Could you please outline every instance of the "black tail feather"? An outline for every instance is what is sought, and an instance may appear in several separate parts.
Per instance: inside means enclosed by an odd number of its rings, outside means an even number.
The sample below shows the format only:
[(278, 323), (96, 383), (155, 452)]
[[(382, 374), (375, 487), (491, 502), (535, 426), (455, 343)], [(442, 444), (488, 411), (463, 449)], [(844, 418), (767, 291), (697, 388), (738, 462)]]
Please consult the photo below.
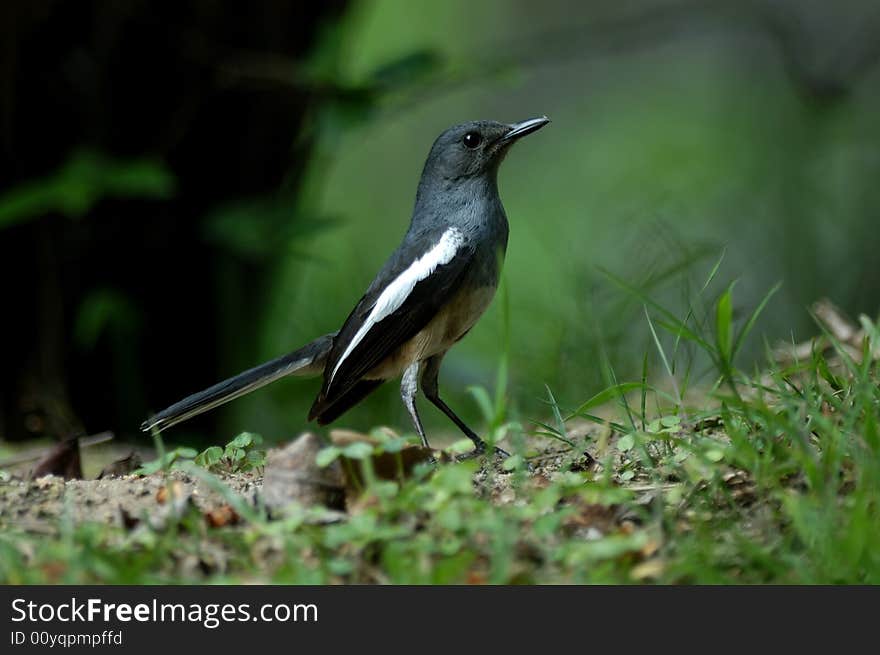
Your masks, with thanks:
[(322, 372), (336, 333), (332, 333), (321, 337), (293, 352), (265, 363), (189, 396), (156, 414), (141, 425), (141, 430), (148, 431), (155, 429), (160, 431), (242, 396), (283, 377), (291, 375), (317, 375)]

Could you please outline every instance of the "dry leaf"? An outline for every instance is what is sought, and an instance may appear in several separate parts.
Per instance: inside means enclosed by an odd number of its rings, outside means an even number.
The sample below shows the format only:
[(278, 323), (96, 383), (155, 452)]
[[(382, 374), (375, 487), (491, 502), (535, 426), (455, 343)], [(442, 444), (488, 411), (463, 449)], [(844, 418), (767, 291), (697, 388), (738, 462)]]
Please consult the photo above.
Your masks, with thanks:
[(656, 578), (662, 575), (665, 570), (665, 561), (659, 558), (639, 563), (632, 568), (630, 572), (631, 578), (635, 580), (643, 580), (651, 578)]
[(131, 473), (142, 465), (142, 459), (137, 452), (132, 451), (129, 455), (113, 462), (104, 467), (98, 476), (99, 479), (114, 477), (121, 477)]
[(227, 504), (208, 511), (204, 515), (207, 523), (210, 527), (217, 528), (237, 524), (239, 520), (239, 516), (231, 506)]
[(643, 557), (647, 558), (652, 556), (658, 552), (662, 544), (660, 540), (656, 538), (649, 538), (643, 547), (641, 548), (640, 553)]
[(75, 437), (65, 440), (52, 447), (44, 457), (37, 464), (32, 473), (33, 478), (37, 478), (49, 475), (58, 475), (66, 480), (75, 479), (82, 479), (82, 473), (79, 449), (79, 439)]
[(178, 480), (172, 480), (170, 483), (159, 488), (156, 493), (156, 501), (160, 504), (164, 504), (170, 500), (174, 501), (188, 495), (184, 484)]

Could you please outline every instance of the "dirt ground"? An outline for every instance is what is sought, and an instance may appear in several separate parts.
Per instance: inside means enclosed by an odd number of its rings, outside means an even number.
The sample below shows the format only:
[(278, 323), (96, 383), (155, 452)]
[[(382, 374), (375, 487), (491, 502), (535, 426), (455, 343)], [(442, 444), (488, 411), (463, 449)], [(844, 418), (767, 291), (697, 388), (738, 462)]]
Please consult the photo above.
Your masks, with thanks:
[[(351, 494), (350, 483), (338, 462), (326, 468), (316, 467), (314, 459), (322, 444), (309, 432), (283, 447), (269, 450), (265, 469), (233, 473), (213, 471), (214, 484), (183, 470), (170, 470), (167, 477), (161, 472), (148, 475), (131, 474), (93, 479), (65, 479), (57, 475), (31, 477), (28, 467), (20, 467), (0, 481), (0, 530), (15, 530), (39, 534), (56, 534), (65, 520), (75, 523), (96, 522), (119, 527), (142, 520), (158, 526), (173, 512), (181, 512), (184, 506), (194, 505), (206, 517), (229, 508), (229, 500), (216, 490), (216, 481), (220, 482), (251, 507), (264, 503), (272, 509), (293, 501), (306, 505), (320, 504), (336, 510), (344, 510), (346, 496)], [(550, 441), (531, 462), (530, 472), (533, 476), (550, 478), (556, 471), (593, 465), (591, 458), (585, 454), (579, 457), (567, 449), (559, 449)], [(501, 460), (488, 459), (477, 472), (474, 480), (477, 491), (497, 502), (510, 502), (513, 498), (509, 476), (501, 467)], [(83, 468), (94, 476), (112, 457), (124, 457), (130, 452), (118, 446), (90, 453), (83, 449)], [(425, 460), (429, 454), (415, 448), (404, 452), (407, 466)], [(351, 434), (335, 435), (337, 441), (351, 440)], [(147, 461), (153, 455), (145, 450), (140, 456)], [(376, 460), (377, 471), (382, 475), (382, 461)]]
[[(168, 480), (160, 473), (142, 477), (131, 475), (107, 479), (89, 480), (65, 480), (58, 476), (50, 475), (35, 479), (13, 479), (0, 483), (0, 529), (5, 530), (12, 528), (35, 533), (53, 534), (58, 531), (61, 519), (77, 522), (93, 521), (121, 527), (126, 520), (146, 519), (156, 521), (161, 520), (168, 504), (161, 499), (167, 488), (173, 488), (179, 497), (190, 499), (201, 512), (208, 514), (227, 505), (227, 501), (203, 482), (180, 471), (171, 471)], [(262, 485), (262, 475), (255, 472), (221, 476), (224, 483), (251, 504)]]

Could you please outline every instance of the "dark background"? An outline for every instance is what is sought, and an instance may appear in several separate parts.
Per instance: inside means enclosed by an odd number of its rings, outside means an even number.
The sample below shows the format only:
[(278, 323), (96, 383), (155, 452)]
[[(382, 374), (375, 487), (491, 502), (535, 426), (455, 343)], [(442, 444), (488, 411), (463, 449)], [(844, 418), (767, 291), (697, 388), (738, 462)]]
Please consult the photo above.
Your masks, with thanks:
[[(543, 418), (545, 382), (567, 406), (587, 398), (604, 383), (598, 359), (605, 352), (623, 377), (637, 374), (650, 341), (640, 306), (608, 282), (604, 268), (680, 306), (724, 248), (719, 286), (737, 277), (737, 311), (746, 313), (777, 280), (785, 285), (760, 322), (768, 341), (805, 338), (817, 331), (805, 308), (826, 294), (851, 314), (877, 314), (880, 295), (880, 120), (880, 10), (876, 2), (526, 2), (186, 2), (128, 2), (5, 1), (0, 8), (0, 264), (5, 312), (0, 357), (0, 437), (6, 441), (113, 430), (119, 438), (138, 439), (137, 425), (152, 410), (337, 327), (405, 229), (421, 165), (433, 138), (450, 124), (478, 117), (512, 121), (547, 113), (554, 123), (511, 154), (501, 173), (502, 194), (513, 226), (504, 287), (494, 307), (448, 362), (443, 380), (464, 417), (480, 420), (467, 385), (493, 386), (498, 362), (507, 354), (513, 412), (525, 418)], [(301, 428), (316, 385), (289, 380), (179, 428), (171, 439), (223, 443), (234, 433), (248, 428), (281, 440)], [(387, 389), (342, 421), (363, 429), (378, 421), (406, 427), (394, 389)], [(744, 357), (760, 359), (764, 345), (758, 339)]]
[[(337, 19), (345, 3), (222, 3), (200, 1), (175, 3), (129, 2), (4, 2), (2, 25), (2, 114), (0, 176), (7, 193), (24, 192), (29, 184), (46, 187), (62, 176), (57, 196), (36, 200), (32, 213), (14, 215), (15, 197), (8, 196), (0, 253), (8, 313), (2, 355), (2, 436), (15, 439), (29, 433), (60, 435), (107, 428), (130, 433), (152, 404), (170, 401), (218, 375), (218, 324), (225, 320), (230, 331), (253, 322), (244, 318), (259, 312), (260, 293), (239, 296), (235, 312), (224, 313), (218, 294), (219, 268), (226, 266), (242, 287), (258, 290), (272, 267), (267, 261), (217, 261), (222, 255), (203, 236), (199, 227), (207, 213), (243, 198), (275, 196), (296, 191), (311, 145), (303, 124), (317, 93), (306, 85), (280, 85), (238, 78), (232, 71), (250, 56), (276, 56), (294, 63), (305, 59), (321, 25)], [(109, 189), (113, 175), (126, 177)]]

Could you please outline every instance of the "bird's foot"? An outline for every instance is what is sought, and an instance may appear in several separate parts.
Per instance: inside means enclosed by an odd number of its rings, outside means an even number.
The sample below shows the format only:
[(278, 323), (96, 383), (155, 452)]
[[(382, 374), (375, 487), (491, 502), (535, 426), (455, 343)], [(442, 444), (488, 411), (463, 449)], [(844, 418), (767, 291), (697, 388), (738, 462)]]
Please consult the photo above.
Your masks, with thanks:
[[(456, 461), (463, 461), (480, 457), (486, 455), (487, 447), (485, 442), (481, 440), (473, 442), (475, 443), (475, 447), (472, 451), (463, 454), (456, 457)], [(508, 452), (496, 446), (497, 447), (493, 447), (493, 454), (496, 459), (505, 459), (511, 456)]]

